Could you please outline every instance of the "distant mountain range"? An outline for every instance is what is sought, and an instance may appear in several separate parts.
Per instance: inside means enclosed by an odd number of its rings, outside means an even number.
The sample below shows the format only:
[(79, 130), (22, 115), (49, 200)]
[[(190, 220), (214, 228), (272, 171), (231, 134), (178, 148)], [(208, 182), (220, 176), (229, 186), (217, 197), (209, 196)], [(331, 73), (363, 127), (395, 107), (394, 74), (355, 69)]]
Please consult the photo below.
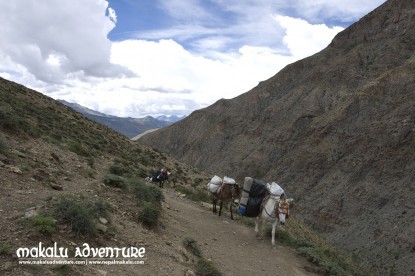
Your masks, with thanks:
[(159, 129), (172, 124), (180, 120), (186, 116), (179, 117), (175, 115), (171, 116), (162, 115), (155, 118), (151, 116), (147, 116), (143, 118), (120, 117), (109, 115), (96, 111), (75, 103), (68, 102), (64, 100), (58, 100), (58, 101), (80, 113), (81, 113), (86, 117), (96, 122), (104, 125), (126, 136), (131, 139), (150, 130)]

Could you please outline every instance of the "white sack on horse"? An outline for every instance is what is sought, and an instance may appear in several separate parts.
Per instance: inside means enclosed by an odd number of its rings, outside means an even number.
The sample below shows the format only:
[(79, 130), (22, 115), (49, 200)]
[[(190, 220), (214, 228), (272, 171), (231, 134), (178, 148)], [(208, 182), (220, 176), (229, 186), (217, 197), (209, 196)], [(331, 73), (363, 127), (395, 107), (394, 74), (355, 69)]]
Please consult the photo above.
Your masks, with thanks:
[(216, 175), (211, 179), (210, 184), (221, 185), (222, 183), (222, 178), (220, 178), (220, 177)]
[(274, 182), (273, 181), (271, 185), (267, 183), (267, 187), (269, 190), (272, 196), (280, 196), (285, 193), (284, 190), (276, 183)]
[(215, 175), (207, 185), (208, 191), (215, 194), (218, 189), (222, 184), (222, 179), (218, 176)]
[(236, 184), (236, 181), (232, 178), (225, 176), (224, 177), (223, 182), (224, 184), (228, 184), (232, 185)]

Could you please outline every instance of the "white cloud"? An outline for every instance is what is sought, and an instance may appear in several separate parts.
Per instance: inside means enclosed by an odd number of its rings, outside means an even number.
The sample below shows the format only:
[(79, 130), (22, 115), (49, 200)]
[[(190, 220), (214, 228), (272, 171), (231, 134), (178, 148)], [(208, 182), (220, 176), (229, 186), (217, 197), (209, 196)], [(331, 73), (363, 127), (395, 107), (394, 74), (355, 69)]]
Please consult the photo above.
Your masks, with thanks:
[(292, 55), (298, 58), (301, 58), (309, 56), (319, 51), (328, 45), (336, 34), (344, 29), (341, 27), (336, 27), (330, 28), (323, 24), (311, 25), (305, 20), (278, 15), (276, 18), (280, 25), (286, 29), (286, 34), (283, 40), (284, 43), (290, 51)]
[[(57, 99), (65, 99), (111, 115), (138, 117), (161, 114), (188, 114), (192, 111), (206, 106), (221, 98), (232, 98), (251, 89), (261, 81), (271, 77), (288, 64), (319, 51), (326, 46), (342, 27), (329, 27), (324, 24), (311, 24), (303, 19), (284, 16), (279, 12), (287, 2), (266, 0), (228, 1), (212, 0), (223, 12), (232, 14), (233, 19), (230, 24), (203, 8), (200, 1), (163, 1), (164, 8), (172, 18), (178, 18), (179, 24), (166, 29), (140, 33), (140, 38), (112, 42), (106, 37), (117, 21), (117, 15), (104, 0), (41, 1), (27, 0), (16, 0), (0, 2), (0, 17), (5, 19), (0, 32), (0, 75), (36, 89)], [(321, 12), (318, 7), (311, 7), (310, 18)], [(308, 1), (298, 0), (291, 2), (297, 5), (310, 5)], [(320, 5), (332, 7), (329, 0)], [(336, 1), (340, 6), (347, 1)], [(215, 24), (206, 24), (206, 19)]]
[[(285, 40), (290, 53), (283, 56), (279, 51), (268, 47), (258, 47), (246, 45), (240, 48), (238, 52), (228, 53), (214, 52), (215, 58), (204, 57), (193, 53), (185, 49), (178, 43), (171, 39), (155, 41), (137, 40), (127, 40), (113, 43), (111, 61), (124, 66), (136, 73), (139, 77), (133, 78), (108, 80), (88, 88), (84, 88), (83, 91), (90, 91), (89, 95), (83, 92), (76, 96), (78, 102), (82, 105), (115, 115), (122, 116), (143, 116), (151, 114), (187, 114), (192, 110), (204, 107), (221, 98), (232, 98), (253, 88), (259, 81), (269, 78), (286, 65), (320, 50), (329, 43), (339, 29), (333, 29), (320, 25), (310, 25), (306, 21), (287, 17), (277, 16), (273, 19), (285, 29)], [(303, 44), (307, 42), (308, 47), (298, 47), (295, 42)], [(99, 93), (100, 101), (96, 100)]]
[[(105, 14), (108, 5), (106, 1), (41, 1), (15, 0), (13, 1), (2, 1), (0, 5), (0, 16), (3, 20), (0, 30), (0, 36), (3, 40), (0, 44), (0, 52), (11, 62), (25, 68), (27, 72), (33, 75), (40, 81), (51, 83), (62, 83), (76, 75), (84, 77), (90, 76), (99, 77), (115, 77), (123, 75), (132, 75), (126, 69), (109, 62), (111, 47), (111, 42), (105, 37), (115, 25)], [(0, 60), (0, 68), (7, 66)]]

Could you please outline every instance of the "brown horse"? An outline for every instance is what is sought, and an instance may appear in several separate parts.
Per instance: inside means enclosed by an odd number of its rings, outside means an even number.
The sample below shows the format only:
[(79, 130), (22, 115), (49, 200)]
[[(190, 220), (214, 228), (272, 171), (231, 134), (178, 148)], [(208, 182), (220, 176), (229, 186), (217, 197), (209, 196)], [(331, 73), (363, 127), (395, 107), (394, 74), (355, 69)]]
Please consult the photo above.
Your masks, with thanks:
[(215, 193), (213, 193), (209, 191), (209, 194), (212, 200), (213, 208), (213, 213), (217, 213), (217, 208), (216, 208), (218, 200), (220, 200), (220, 209), (218, 215), (219, 216), (221, 216), (221, 213), (224, 201), (230, 201), (230, 208), (231, 220), (233, 220), (233, 203), (235, 202), (239, 202), (239, 201), (241, 194), (239, 186), (237, 184), (233, 184), (221, 183), (223, 184), (219, 187)]

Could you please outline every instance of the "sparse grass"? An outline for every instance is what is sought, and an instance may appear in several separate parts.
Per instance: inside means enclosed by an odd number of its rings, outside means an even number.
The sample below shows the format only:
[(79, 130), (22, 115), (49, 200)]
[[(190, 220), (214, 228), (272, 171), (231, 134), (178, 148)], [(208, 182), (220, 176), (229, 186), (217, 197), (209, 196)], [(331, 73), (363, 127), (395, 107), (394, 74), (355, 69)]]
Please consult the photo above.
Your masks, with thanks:
[(212, 262), (204, 259), (202, 255), (202, 251), (196, 241), (196, 240), (191, 237), (185, 237), (182, 242), (184, 248), (198, 258), (198, 260), (196, 264), (195, 265), (196, 274), (198, 275), (205, 276), (219, 276), (223, 274), (216, 268)]
[[(253, 227), (255, 226), (255, 218), (251, 218), (239, 215), (237, 216), (236, 216), (233, 218), (237, 221), (239, 221), (248, 226)], [(237, 210), (236, 210), (235, 214), (239, 214)], [(234, 210), (235, 212), (235, 209)]]
[(36, 128), (31, 122), (26, 119), (15, 113), (9, 112), (7, 112), (0, 110), (0, 129), (1, 129), (11, 134), (20, 134), (24, 133), (29, 135), (33, 137), (39, 137), (39, 129)]
[(185, 237), (182, 242), (183, 246), (194, 255), (198, 257), (202, 257), (202, 252), (196, 241), (193, 238), (189, 237)]
[[(352, 275), (343, 268), (344, 264), (342, 259), (339, 259), (337, 255), (332, 252), (325, 250), (319, 247), (301, 247), (296, 250), (309, 261), (315, 264), (324, 270), (327, 275)], [(360, 275), (358, 274), (352, 274), (355, 275)]]
[(186, 197), (194, 201), (211, 202), (211, 200), (206, 191), (194, 190), (188, 188), (180, 185), (176, 185), (175, 190), (180, 192), (186, 195)]
[(10, 245), (6, 244), (2, 244), (1, 246), (0, 244), (0, 256), (10, 255), (11, 253), (11, 249)]
[(62, 276), (71, 275), (74, 273), (71, 270), (70, 266), (66, 265), (61, 265), (63, 266), (59, 266), (55, 268), (52, 268), (52, 270), (56, 272), (56, 275)]
[(67, 144), (68, 149), (73, 152), (80, 156), (89, 157), (93, 156), (93, 152), (85, 146), (82, 144), (76, 141), (70, 140)]

